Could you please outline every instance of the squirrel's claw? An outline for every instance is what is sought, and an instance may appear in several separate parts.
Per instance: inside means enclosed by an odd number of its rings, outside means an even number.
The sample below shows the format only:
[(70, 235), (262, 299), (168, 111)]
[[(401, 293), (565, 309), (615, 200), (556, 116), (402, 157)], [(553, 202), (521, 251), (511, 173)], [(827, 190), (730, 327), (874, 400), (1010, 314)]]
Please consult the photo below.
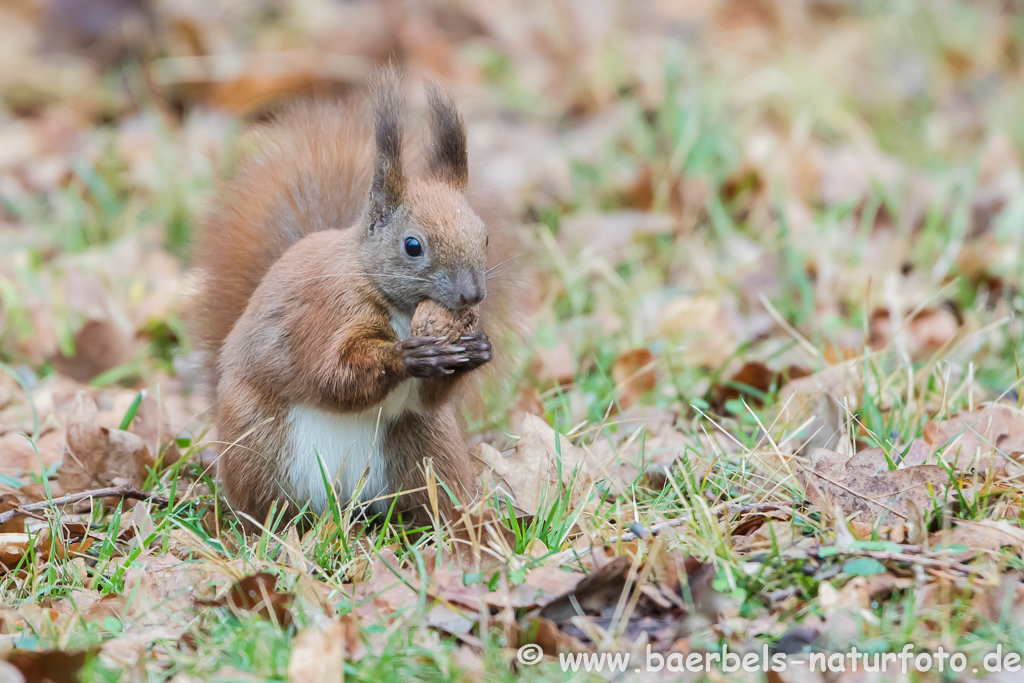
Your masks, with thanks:
[(443, 338), (423, 337), (411, 338), (398, 343), (399, 349), (403, 356), (406, 367), (413, 377), (425, 378), (452, 375), (455, 371), (466, 372), (490, 361), (493, 357), (493, 351), (487, 336), (481, 332), (461, 337), (459, 345), (447, 344)]

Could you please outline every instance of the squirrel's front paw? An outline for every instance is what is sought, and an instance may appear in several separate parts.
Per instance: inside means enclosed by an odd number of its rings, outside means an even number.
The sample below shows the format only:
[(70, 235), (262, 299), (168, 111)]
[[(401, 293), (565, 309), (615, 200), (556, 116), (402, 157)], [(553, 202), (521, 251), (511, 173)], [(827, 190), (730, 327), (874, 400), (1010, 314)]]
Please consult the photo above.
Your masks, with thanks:
[(446, 343), (446, 339), (435, 337), (414, 337), (400, 342), (399, 347), (410, 375), (420, 378), (440, 377), (454, 374), (457, 371), (466, 371), (476, 368), (492, 359), (493, 353), (490, 343), (484, 333), (473, 333), (462, 337), (454, 344)]
[(466, 370), (470, 370), (480, 366), (489, 362), (493, 359), (493, 348), (486, 334), (481, 332), (474, 332), (461, 336), (458, 343), (466, 349), (465, 354), (469, 359), (468, 363), (464, 364), (461, 369)]

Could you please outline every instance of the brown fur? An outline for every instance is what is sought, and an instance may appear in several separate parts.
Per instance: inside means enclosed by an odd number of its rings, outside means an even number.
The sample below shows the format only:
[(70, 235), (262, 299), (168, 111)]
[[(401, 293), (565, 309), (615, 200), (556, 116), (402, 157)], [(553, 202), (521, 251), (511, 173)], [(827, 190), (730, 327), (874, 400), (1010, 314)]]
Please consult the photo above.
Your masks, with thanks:
[[(393, 74), (385, 73), (375, 85), (375, 127), (356, 104), (318, 103), (295, 106), (270, 125), (256, 130), (233, 179), (224, 182), (200, 234), (195, 255), (204, 288), (193, 328), (208, 357), (219, 439), (225, 444), (218, 471), (230, 504), (261, 521), (275, 502), (293, 511), (305, 503), (294, 499), (283, 476), (289, 405), (302, 404), (337, 412), (363, 411), (381, 403), (397, 386), (412, 377), (422, 377), (421, 411), (401, 415), (383, 434), (387, 477), (392, 492), (425, 486), (423, 461), (430, 457), (435, 473), (458, 495), (473, 489), (468, 454), (454, 410), (467, 371), (491, 360), (490, 344), (483, 333), (456, 344), (423, 338), (400, 341), (391, 325), (393, 315), (411, 316), (418, 303), (429, 298), (456, 309), (487, 287), (486, 267), (508, 258), (512, 238), (506, 231), (490, 244), (480, 214), (505, 228), (493, 204), (473, 202), (483, 213), (474, 212), (465, 196), (465, 128), (449, 96), (431, 91), (432, 129), (444, 145), (431, 157), (429, 177), (409, 180), (403, 175), (401, 109)], [(481, 328), (491, 326), (508, 293), (492, 289), (481, 308)], [(403, 240), (411, 233), (424, 243), (428, 258), (411, 260), (402, 250)], [(419, 494), (404, 496), (398, 508), (420, 507), (427, 499)], [(450, 512), (446, 494), (439, 497), (444, 512)]]

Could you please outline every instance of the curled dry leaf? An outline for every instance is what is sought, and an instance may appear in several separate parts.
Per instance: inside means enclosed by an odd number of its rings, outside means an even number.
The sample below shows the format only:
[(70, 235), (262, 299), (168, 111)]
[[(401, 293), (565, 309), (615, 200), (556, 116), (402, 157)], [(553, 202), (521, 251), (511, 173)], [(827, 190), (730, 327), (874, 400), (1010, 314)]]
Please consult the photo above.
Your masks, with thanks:
[(942, 501), (942, 492), (949, 483), (949, 476), (943, 467), (932, 465), (923, 465), (891, 470), (883, 450), (876, 448), (862, 451), (849, 458), (827, 449), (816, 449), (811, 455), (808, 462), (798, 475), (808, 499), (823, 513), (830, 514), (838, 506), (845, 516), (859, 512), (866, 516), (859, 520), (871, 523), (879, 517), (895, 515), (904, 520), (909, 518), (908, 505), (913, 503), (920, 509), (929, 509), (935, 500)]
[(147, 475), (147, 469), (154, 465), (150, 452), (142, 438), (130, 432), (99, 426), (98, 421), (98, 410), (95, 402), (84, 392), (79, 392), (70, 411), (67, 433), (67, 449), (64, 462), (60, 469), (58, 481), (64, 491), (73, 492), (128, 483), (137, 487), (141, 486)]
[(627, 586), (627, 579), (631, 565), (629, 557), (620, 556), (613, 559), (596, 571), (582, 579), (566, 593), (553, 599), (540, 609), (539, 616), (549, 619), (556, 623), (571, 621), (581, 610), (584, 614), (600, 615), (615, 607)]
[(626, 556), (615, 557), (560, 595), (543, 604), (534, 616), (549, 620), (565, 635), (588, 640), (587, 629), (581, 627), (580, 618), (590, 618), (601, 628), (608, 628), (624, 604), (623, 600), (632, 601), (633, 609), (624, 613), (628, 618), (624, 631), (632, 640), (644, 634), (661, 649), (667, 649), (679, 637), (689, 632), (695, 626), (694, 618), (700, 618), (705, 624), (716, 620), (720, 607), (711, 585), (715, 574), (714, 566), (686, 556), (666, 553), (662, 544), (653, 545), (646, 562), (651, 566), (638, 566), (634, 574), (633, 562)]

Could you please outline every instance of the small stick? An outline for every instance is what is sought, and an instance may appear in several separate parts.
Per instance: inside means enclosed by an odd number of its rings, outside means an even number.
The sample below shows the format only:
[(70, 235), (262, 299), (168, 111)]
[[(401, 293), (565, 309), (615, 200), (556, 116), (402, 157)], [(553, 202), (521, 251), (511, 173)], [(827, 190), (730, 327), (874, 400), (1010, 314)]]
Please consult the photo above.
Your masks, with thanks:
[[(656, 535), (666, 529), (680, 526), (690, 520), (685, 517), (681, 517), (654, 524), (649, 527), (643, 529), (646, 535)], [(581, 550), (571, 548), (554, 556), (556, 563), (559, 564), (574, 559), (581, 559), (590, 554), (592, 547)], [(611, 538), (604, 541), (604, 545), (614, 545), (620, 542), (626, 542), (634, 540), (640, 537), (637, 533), (630, 531)]]
[(856, 554), (866, 556), (882, 562), (886, 561), (905, 562), (940, 569), (950, 569), (967, 575), (980, 573), (977, 568), (973, 568), (962, 563), (945, 559), (897, 552), (879, 551), (856, 551), (849, 550), (841, 552), (847, 554)]
[(100, 498), (117, 497), (124, 499), (150, 500), (161, 506), (169, 504), (168, 498), (139, 490), (131, 486), (120, 486), (86, 491), (66, 495), (59, 498), (42, 501), (21, 506), (6, 512), (0, 513), (0, 526), (18, 516), (35, 511), (77, 503), (83, 500)]
[[(628, 542), (646, 535), (656, 535), (666, 529), (680, 526), (689, 521), (689, 516), (684, 516), (654, 524), (649, 527), (644, 527), (636, 523), (630, 526), (636, 531), (629, 531), (605, 540), (605, 545), (614, 545), (620, 542)], [(727, 507), (729, 513), (750, 512), (764, 512), (789, 507), (799, 507), (804, 501), (782, 501), (780, 502), (766, 502), (746, 504), (720, 504), (711, 509), (715, 511), (722, 511)], [(571, 548), (554, 556), (555, 561), (559, 564), (575, 559), (581, 559), (590, 554), (592, 547), (581, 550)], [(637, 530), (643, 532), (638, 534)]]

